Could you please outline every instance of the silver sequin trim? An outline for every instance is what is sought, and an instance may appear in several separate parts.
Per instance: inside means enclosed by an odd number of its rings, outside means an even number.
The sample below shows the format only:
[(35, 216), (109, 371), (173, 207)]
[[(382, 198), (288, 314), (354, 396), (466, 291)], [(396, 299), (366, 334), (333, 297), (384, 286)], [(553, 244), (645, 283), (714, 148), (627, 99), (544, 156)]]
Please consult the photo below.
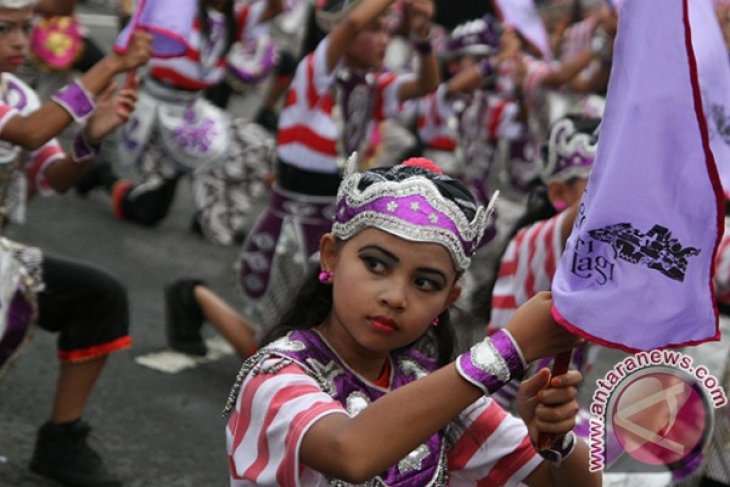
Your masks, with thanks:
[(476, 367), (489, 374), (497, 377), (500, 382), (506, 382), (510, 380), (510, 372), (506, 362), (496, 349), (490, 340), (483, 340), (472, 347), (470, 353), (471, 361)]

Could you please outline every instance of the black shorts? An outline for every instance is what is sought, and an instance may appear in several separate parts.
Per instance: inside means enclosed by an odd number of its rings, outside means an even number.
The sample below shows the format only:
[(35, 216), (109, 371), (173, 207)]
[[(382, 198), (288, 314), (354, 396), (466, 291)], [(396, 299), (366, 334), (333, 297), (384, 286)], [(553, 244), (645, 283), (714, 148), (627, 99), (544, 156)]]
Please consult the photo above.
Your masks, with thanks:
[(41, 329), (59, 333), (58, 344), (59, 359), (63, 362), (81, 362), (95, 359), (121, 349), (131, 347), (131, 339), (129, 335), (129, 311), (126, 289), (115, 277), (91, 265), (61, 258), (44, 255), (43, 266), (43, 277), (46, 289), (38, 294), (39, 315), (38, 322)]

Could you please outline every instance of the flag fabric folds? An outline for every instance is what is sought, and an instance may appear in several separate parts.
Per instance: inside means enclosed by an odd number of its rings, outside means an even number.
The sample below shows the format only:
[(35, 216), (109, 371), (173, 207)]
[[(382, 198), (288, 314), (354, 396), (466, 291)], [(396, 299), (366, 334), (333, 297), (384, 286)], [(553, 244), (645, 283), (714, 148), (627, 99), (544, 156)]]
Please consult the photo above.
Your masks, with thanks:
[(197, 0), (139, 0), (131, 20), (118, 37), (114, 45), (114, 51), (119, 52), (125, 52), (133, 32), (140, 29), (150, 32), (153, 36), (152, 48), (154, 57), (163, 58), (179, 57), (185, 54), (189, 46), (188, 42), (197, 12)]
[[(699, 73), (708, 80), (727, 58), (714, 59), (706, 53), (722, 39), (695, 40), (695, 35), (707, 35), (710, 4), (708, 0), (627, 0), (622, 7), (605, 112), (601, 128), (596, 162), (553, 283), (553, 317), (566, 328), (593, 341), (629, 351), (682, 346), (719, 338), (712, 285), (714, 255), (723, 231), (724, 200), (710, 138)], [(719, 84), (711, 89), (729, 91), (730, 86)]]
[(539, 50), (545, 60), (552, 60), (553, 56), (550, 48), (547, 30), (534, 4), (534, 0), (493, 0), (495, 8), (504, 27), (507, 28), (513, 28), (519, 32), (526, 40)]

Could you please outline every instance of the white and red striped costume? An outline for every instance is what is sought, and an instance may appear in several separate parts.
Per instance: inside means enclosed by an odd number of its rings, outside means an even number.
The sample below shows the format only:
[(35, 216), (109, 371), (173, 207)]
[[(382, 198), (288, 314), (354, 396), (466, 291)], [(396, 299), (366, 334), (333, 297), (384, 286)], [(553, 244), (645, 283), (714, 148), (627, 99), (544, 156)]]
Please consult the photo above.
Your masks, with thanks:
[[(342, 154), (341, 146), (342, 121), (337, 119), (335, 87), (338, 71), (343, 68), (341, 63), (328, 73), (326, 63), (326, 55), (329, 43), (329, 36), (319, 43), (316, 49), (300, 62), (286, 98), (279, 120), (278, 143), (278, 153), (281, 160), (300, 169), (317, 172), (332, 173), (337, 172), (337, 162), (340, 157), (346, 157), (350, 154)], [(401, 84), (405, 81), (415, 79), (412, 74), (399, 75), (391, 72), (371, 73), (375, 78), (375, 97), (370, 122), (378, 122), (399, 115), (402, 109), (398, 94)]]
[[(0, 144), (0, 172), (14, 162), (19, 159), (25, 176), (38, 193), (44, 196), (49, 196), (55, 193), (45, 175), (46, 168), (55, 161), (66, 158), (66, 156), (59, 142), (54, 138), (35, 151), (26, 151), (7, 143)], [(40, 101), (36, 93), (21, 80), (10, 73), (2, 73), (2, 89), (0, 101), (0, 133), (10, 119), (19, 114), (28, 114), (40, 108)], [(24, 188), (17, 185), (11, 177), (6, 184), (11, 186), (4, 191), (6, 199), (3, 203), (8, 213), (10, 220), (19, 223), (23, 223), (27, 194)]]
[(423, 144), (426, 148), (444, 151), (455, 151), (457, 144), (457, 134), (455, 128), (450, 122), (454, 115), (452, 100), (447, 99), (447, 85), (443, 82), (436, 91), (417, 100), (417, 125), (418, 133)]
[(509, 244), (501, 262), (492, 296), (491, 328), (501, 328), (506, 326), (517, 308), (539, 292), (550, 290), (552, 281), (563, 247), (561, 229), (566, 213), (562, 212), (547, 220), (538, 222), (519, 231)]
[[(330, 486), (329, 481), (321, 474), (299, 462), (299, 450), (303, 436), (317, 420), (329, 414), (348, 414), (343, 405), (321, 390), (317, 383), (298, 366), (292, 363), (276, 373), (250, 376), (244, 381), (237, 404), (226, 429), (227, 445), (232, 486)], [(494, 401), (484, 397), (461, 414), (459, 421), (467, 428), (459, 436), (448, 456), (450, 486), (484, 486), (518, 485), (541, 461), (532, 446), (523, 423), (507, 413)]]
[[(168, 59), (154, 58), (150, 60), (150, 77), (166, 85), (185, 90), (203, 90), (215, 85), (223, 79), (226, 70), (225, 49), (225, 36), (224, 15), (216, 10), (208, 9), (209, 22), (211, 30), (211, 45), (204, 48), (205, 43), (200, 18), (196, 16), (189, 41), (190, 49), (182, 56)], [(250, 3), (238, 1), (235, 5), (236, 23), (238, 30), (233, 39), (238, 40), (244, 40), (253, 33), (256, 27), (261, 24), (261, 19), (266, 7), (266, 1), (258, 1)]]
[(714, 278), (715, 294), (718, 301), (724, 304), (730, 305), (730, 225), (730, 221), (726, 217), (725, 224), (725, 232), (722, 239), (719, 244), (715, 262), (715, 274)]

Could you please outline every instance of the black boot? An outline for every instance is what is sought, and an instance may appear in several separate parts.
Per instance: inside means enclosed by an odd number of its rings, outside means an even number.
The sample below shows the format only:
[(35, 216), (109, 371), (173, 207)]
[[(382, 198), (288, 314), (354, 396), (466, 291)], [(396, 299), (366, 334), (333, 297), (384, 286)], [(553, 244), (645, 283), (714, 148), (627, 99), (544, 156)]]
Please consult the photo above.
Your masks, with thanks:
[(278, 116), (275, 111), (269, 108), (262, 107), (254, 118), (254, 122), (262, 126), (271, 133), (276, 134), (278, 129)]
[(95, 189), (104, 189), (110, 192), (113, 185), (118, 179), (109, 163), (104, 161), (94, 162), (81, 177), (75, 185), (75, 190), (78, 195), (82, 197), (87, 197), (88, 193)]
[(83, 419), (71, 423), (57, 424), (48, 421), (39, 429), (34, 451), (30, 464), (30, 470), (38, 474), (55, 480), (65, 486), (82, 487), (122, 487), (122, 482), (107, 470), (99, 454), (90, 447), (86, 441), (92, 428)]
[(194, 288), (204, 282), (194, 279), (181, 279), (167, 285), (165, 289), (166, 330), (169, 346), (173, 349), (188, 354), (202, 356), (206, 355), (207, 349), (200, 332), (204, 318), (202, 310), (194, 295)]

